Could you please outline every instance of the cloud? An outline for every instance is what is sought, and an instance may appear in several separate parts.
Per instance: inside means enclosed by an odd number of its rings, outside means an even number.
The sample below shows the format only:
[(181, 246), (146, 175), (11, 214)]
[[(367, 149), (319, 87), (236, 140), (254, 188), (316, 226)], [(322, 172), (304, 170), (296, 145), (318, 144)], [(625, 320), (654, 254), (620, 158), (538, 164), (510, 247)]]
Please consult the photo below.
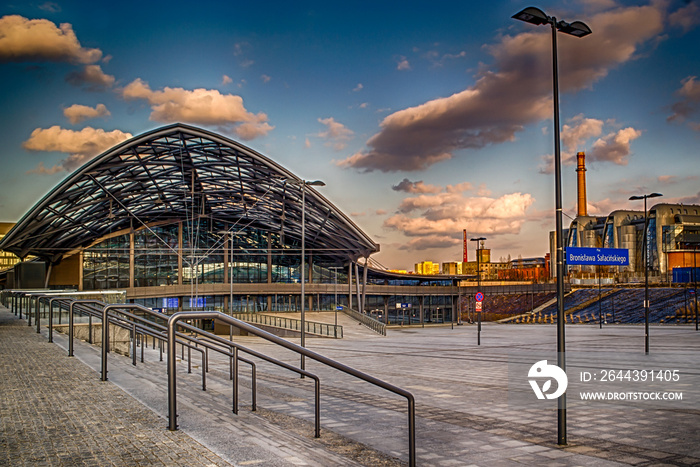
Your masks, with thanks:
[(271, 81), (272, 78), (269, 76), (264, 74), (260, 76), (263, 83), (267, 83)]
[(604, 121), (592, 118), (585, 118), (582, 113), (569, 120), (569, 123), (564, 125), (561, 132), (561, 143), (566, 148), (569, 153), (574, 153), (581, 149), (581, 145), (589, 138), (599, 136), (602, 132)]
[(403, 71), (406, 70), (410, 70), (411, 68), (410, 64), (407, 58), (403, 56), (402, 56), (398, 58), (397, 65), (397, 70)]
[(346, 127), (341, 123), (335, 121), (333, 117), (323, 119), (319, 118), (318, 121), (327, 127), (326, 131), (319, 132), (316, 136), (327, 141), (326, 145), (331, 146), (338, 151), (344, 149), (346, 146), (348, 141), (354, 136), (354, 132)]
[[(420, 105), (398, 111), (386, 117), (380, 124), (380, 131), (366, 142), (368, 149), (354, 154), (337, 164), (366, 172), (377, 170), (385, 172), (422, 170), (438, 162), (452, 158), (456, 150), (477, 148), (514, 140), (516, 134), (529, 124), (551, 117), (551, 34), (548, 29), (522, 25), (527, 32), (502, 38), (500, 42), (485, 48), (493, 57), (493, 64), (489, 69), (482, 67), (475, 85), (453, 95), (432, 100)], [(620, 7), (591, 17), (587, 22), (595, 33), (582, 39), (559, 34), (559, 83), (561, 93), (580, 91), (606, 76), (610, 69), (635, 58), (639, 46), (659, 36), (663, 31), (665, 3), (658, 2), (648, 6)]]
[[(601, 120), (593, 118), (586, 118), (582, 113), (570, 119), (563, 127), (561, 133), (561, 142), (564, 147), (561, 153), (562, 164), (567, 165), (575, 164), (577, 160), (577, 152), (582, 151), (586, 152), (587, 141), (602, 134), (606, 124)], [(626, 165), (628, 157), (631, 151), (630, 142), (642, 135), (642, 131), (631, 128), (610, 132), (605, 136), (596, 140), (592, 145), (591, 150), (587, 152), (587, 162), (610, 162), (620, 165)], [(554, 172), (554, 157), (551, 153), (541, 157), (542, 161), (539, 167), (539, 173), (550, 174)], [(608, 126), (615, 125), (614, 120), (607, 121)]]
[[(690, 118), (697, 112), (700, 105), (700, 82), (696, 82), (697, 76), (689, 76), (681, 81), (682, 87), (675, 92), (681, 98), (672, 105), (673, 114), (666, 119), (669, 122), (677, 121), (682, 122)], [(699, 125), (695, 122), (689, 122), (689, 126), (694, 129)]]
[(231, 83), (234, 81), (228, 75), (224, 74), (222, 78), (222, 85), (226, 85)]
[(698, 24), (700, 24), (700, 7), (695, 2), (689, 2), (687, 5), (670, 14), (669, 17), (669, 22), (671, 25), (680, 27), (686, 32), (688, 31)]
[(358, 83), (356, 87), (354, 88), (353, 89), (354, 92), (358, 92), (363, 89), (363, 87), (362, 83)]
[(69, 73), (66, 77), (66, 81), (75, 86), (89, 85), (88, 90), (99, 91), (113, 86), (115, 80), (114, 76), (105, 74), (99, 65), (86, 65), (82, 71), (74, 72)]
[(83, 48), (80, 44), (70, 23), (62, 23), (59, 28), (51, 21), (44, 19), (30, 20), (18, 15), (9, 15), (0, 18), (0, 61), (5, 62), (45, 61), (89, 64), (99, 61), (103, 53), (98, 49)]
[(630, 142), (642, 135), (642, 131), (630, 127), (622, 129), (615, 133), (611, 133), (602, 138), (598, 139), (593, 145), (592, 149), (589, 154), (589, 160), (594, 161), (602, 161), (611, 162), (618, 165), (627, 165), (630, 152)]
[(24, 148), (31, 151), (44, 151), (68, 153), (69, 157), (61, 161), (60, 165), (47, 169), (40, 163), (38, 167), (30, 172), (37, 173), (55, 173), (64, 170), (70, 172), (81, 166), (97, 155), (123, 141), (132, 137), (130, 133), (115, 130), (108, 132), (102, 129), (87, 127), (79, 131), (64, 129), (58, 126), (53, 126), (47, 129), (37, 128), (32, 132), (29, 139), (22, 144)]
[(67, 117), (70, 123), (75, 125), (87, 119), (110, 116), (111, 114), (104, 104), (97, 104), (95, 108), (83, 105), (75, 104), (63, 110), (64, 116)]
[[(462, 231), (465, 228), (476, 234), (491, 235), (517, 234), (526, 219), (526, 212), (535, 200), (530, 194), (512, 193), (495, 198), (487, 196), (466, 196), (466, 192), (472, 189), (470, 183), (443, 187), (438, 193), (432, 189), (421, 192), (416, 196), (406, 198), (400, 203), (397, 213), (385, 220), (383, 226), (389, 230), (398, 231), (411, 238), (402, 248), (407, 249), (422, 249), (454, 246), (460, 244)], [(398, 186), (402, 186), (405, 192), (418, 184), (404, 179)]]
[(658, 183), (662, 185), (676, 185), (679, 183), (693, 181), (697, 181), (700, 177), (692, 175), (692, 176), (679, 177), (674, 175), (661, 175), (657, 177)]
[(692, 196), (682, 198), (678, 200), (678, 203), (683, 204), (700, 204), (700, 190), (699, 192)]
[(57, 4), (53, 2), (46, 2), (38, 6), (38, 8), (44, 11), (47, 11), (51, 13), (56, 13), (61, 11), (61, 7)]
[(150, 120), (162, 122), (185, 122), (204, 125), (219, 125), (229, 129), (243, 139), (248, 140), (265, 135), (274, 128), (267, 122), (268, 118), (265, 113), (254, 114), (245, 110), (242, 97), (231, 94), (222, 94), (217, 90), (212, 90), (200, 88), (192, 90), (166, 87), (161, 90), (152, 90), (147, 83), (140, 79), (136, 79), (121, 90), (124, 99), (142, 99), (147, 101), (151, 107)]
[(438, 193), (442, 191), (442, 188), (438, 186), (425, 184), (423, 181), (411, 182), (405, 177), (399, 184), (392, 186), (392, 190), (396, 191), (400, 191), (410, 193)]

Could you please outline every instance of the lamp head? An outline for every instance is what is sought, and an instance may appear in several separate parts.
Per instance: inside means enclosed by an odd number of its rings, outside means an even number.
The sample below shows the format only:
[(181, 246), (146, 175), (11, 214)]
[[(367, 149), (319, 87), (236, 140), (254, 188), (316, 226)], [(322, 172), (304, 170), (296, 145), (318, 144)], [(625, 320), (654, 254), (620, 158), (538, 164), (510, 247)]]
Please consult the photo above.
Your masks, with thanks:
[(550, 19), (543, 11), (538, 8), (534, 7), (528, 7), (512, 16), (512, 18), (516, 19), (536, 25), (547, 24)]
[(592, 33), (591, 29), (584, 23), (580, 21), (576, 21), (572, 23), (567, 23), (561, 20), (557, 25), (557, 29), (561, 32), (577, 37), (583, 37)]

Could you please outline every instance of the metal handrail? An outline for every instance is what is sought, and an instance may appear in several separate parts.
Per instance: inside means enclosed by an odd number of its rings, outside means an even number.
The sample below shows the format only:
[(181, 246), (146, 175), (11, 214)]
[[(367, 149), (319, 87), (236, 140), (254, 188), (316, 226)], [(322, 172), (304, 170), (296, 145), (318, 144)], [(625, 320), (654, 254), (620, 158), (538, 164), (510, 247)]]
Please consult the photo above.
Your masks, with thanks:
[[(300, 331), (302, 321), (294, 318), (287, 318), (259, 313), (236, 313), (231, 316), (244, 321), (274, 327), (290, 330)], [(339, 325), (304, 320), (306, 334), (312, 334), (324, 336), (343, 338), (343, 328)]]
[[(165, 330), (167, 328), (169, 429), (176, 430), (176, 344), (201, 351), (203, 358), (202, 372), (203, 376), (203, 389), (205, 389), (205, 374), (208, 363), (208, 353), (183, 342), (181, 338), (228, 356), (235, 361), (236, 382), (234, 388), (234, 413), (237, 413), (238, 369), (237, 362), (240, 360), (253, 365), (253, 410), (255, 410), (255, 370), (254, 363), (238, 357), (239, 350), (313, 379), (315, 383), (315, 414), (316, 424), (315, 437), (320, 436), (320, 380), (317, 376), (212, 334), (184, 323), (178, 323), (178, 319), (216, 319), (272, 342), (357, 378), (406, 398), (408, 403), (409, 455), (409, 466), (415, 466), (415, 400), (413, 395), (409, 392), (280, 338), (247, 323), (219, 312), (180, 312), (168, 317), (140, 305), (130, 304), (108, 304), (95, 300), (58, 299), (59, 308), (67, 306), (69, 313), (70, 356), (72, 353), (72, 332), (74, 311), (91, 316), (101, 316), (97, 307), (101, 307), (102, 329), (102, 379), (106, 380), (106, 370), (109, 335), (108, 330), (110, 323), (132, 331), (135, 347), (138, 334), (152, 336), (162, 342), (166, 340)], [(51, 333), (52, 311), (53, 300), (48, 297), (33, 297), (29, 294), (16, 295), (21, 314), (24, 299), (30, 305), (33, 298), (37, 299), (37, 319), (41, 299), (49, 299), (49, 328)], [(219, 348), (213, 343), (175, 331), (177, 326), (188, 329), (220, 344), (232, 348), (232, 353)], [(139, 310), (163, 320), (168, 319), (167, 327), (145, 318), (126, 311), (126, 309)], [(27, 314), (31, 316), (31, 309), (29, 305)], [(110, 311), (123, 316), (114, 316)], [(136, 356), (134, 351), (134, 365)]]
[(353, 309), (343, 307), (342, 311), (365, 326), (383, 336), (386, 336), (386, 325), (383, 323), (365, 314), (359, 312)]
[(292, 343), (240, 320), (219, 312), (179, 312), (170, 316), (168, 322), (168, 390), (169, 428), (173, 431), (177, 429), (176, 388), (176, 373), (175, 342), (176, 328), (180, 319), (206, 319), (219, 320), (305, 356), (374, 385), (406, 398), (408, 403), (409, 455), (409, 466), (415, 467), (416, 463), (415, 454), (415, 399), (411, 393), (372, 376), (364, 373), (300, 346)]

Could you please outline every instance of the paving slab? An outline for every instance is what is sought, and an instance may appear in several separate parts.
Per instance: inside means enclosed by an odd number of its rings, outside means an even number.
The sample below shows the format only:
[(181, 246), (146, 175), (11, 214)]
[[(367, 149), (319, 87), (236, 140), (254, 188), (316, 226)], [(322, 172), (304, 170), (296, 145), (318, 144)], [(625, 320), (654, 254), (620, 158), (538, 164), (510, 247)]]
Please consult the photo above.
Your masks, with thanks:
[[(484, 325), (480, 345), (476, 344), (476, 326), (408, 327), (390, 329), (386, 337), (379, 336), (338, 315), (340, 324), (358, 327), (341, 339), (306, 338), (307, 348), (408, 390), (416, 396), (417, 434), (417, 466), (565, 465), (700, 465), (700, 412), (697, 408), (699, 386), (689, 383), (682, 388), (691, 408), (634, 406), (608, 407), (601, 411), (572, 405), (568, 411), (568, 445), (557, 445), (557, 411), (520, 406), (513, 400), (512, 365), (556, 348), (556, 328), (552, 325)], [(186, 373), (186, 361), (178, 362), (178, 432), (165, 431), (167, 406), (165, 362), (160, 361), (159, 351), (149, 346), (145, 349), (145, 362), (132, 367), (130, 358), (110, 354), (109, 383), (99, 382), (100, 354), (96, 347), (76, 342), (76, 359), (65, 358), (66, 336), (55, 335), (56, 344), (47, 344), (44, 335), (25, 329), (33, 340), (4, 346), (5, 332), (0, 337), (0, 347), (13, 347), (1, 356), (4, 374), (23, 372), (15, 349), (47, 348), (43, 361), (50, 362), (48, 353), (60, 356), (59, 368), (65, 360), (77, 362), (88, 372), (81, 377), (87, 384), (113, 388), (144, 412), (151, 412), (153, 429), (162, 437), (186, 435), (213, 465), (405, 465), (408, 460), (406, 400), (306, 359), (306, 368), (321, 377), (321, 440), (313, 439), (313, 388), (309, 380), (259, 361), (257, 412), (251, 412), (250, 373), (242, 364), (240, 372), (240, 414), (232, 415), (228, 360), (211, 353), (206, 392), (201, 390), (200, 362), (193, 361), (193, 374)], [(600, 329), (596, 326), (567, 326), (567, 353), (620, 353), (634, 364), (659, 363), (658, 354), (689, 356), (675, 363), (683, 375), (699, 375), (700, 335), (691, 327), (652, 326), (651, 357), (643, 354), (643, 326), (613, 326)], [(47, 397), (36, 396), (28, 407), (22, 397), (37, 384), (46, 383), (45, 375), (16, 390), (24, 395), (3, 403), (2, 410), (12, 405), (17, 424), (27, 423), (42, 446), (53, 446), (48, 428), (57, 425), (31, 407)], [(235, 337), (236, 342), (298, 366), (299, 357), (256, 337)], [(101, 454), (101, 460), (117, 459), (116, 465), (159, 465), (151, 450), (131, 448), (139, 452), (113, 457)], [(85, 437), (86, 430), (67, 425), (67, 433), (85, 438), (92, 452), (101, 449), (103, 439), (112, 439), (103, 429), (91, 425), (97, 436)], [(307, 320), (334, 322), (334, 313), (307, 314)], [(71, 451), (61, 448), (52, 452), (58, 466), (71, 456)], [(48, 455), (47, 447), (28, 449), (35, 460)], [(21, 446), (16, 444), (4, 450), (19, 460)], [(64, 404), (79, 417), (83, 406)], [(0, 392), (13, 392), (2, 378)], [(110, 422), (119, 419), (120, 411), (107, 417)], [(120, 420), (119, 427), (130, 426)], [(172, 465), (210, 465), (182, 463)]]

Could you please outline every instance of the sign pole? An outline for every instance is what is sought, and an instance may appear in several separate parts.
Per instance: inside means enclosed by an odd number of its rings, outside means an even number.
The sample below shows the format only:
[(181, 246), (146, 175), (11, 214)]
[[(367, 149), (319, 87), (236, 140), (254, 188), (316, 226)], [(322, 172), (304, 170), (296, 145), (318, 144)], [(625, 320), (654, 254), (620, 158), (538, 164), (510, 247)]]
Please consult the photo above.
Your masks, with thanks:
[(483, 293), (479, 292), (475, 295), (475, 310), (477, 314), (477, 325), (478, 323), (477, 331), (478, 329), (477, 336), (477, 345), (481, 346), (480, 345), (481, 323), (482, 307), (483, 297), (484, 299)]

